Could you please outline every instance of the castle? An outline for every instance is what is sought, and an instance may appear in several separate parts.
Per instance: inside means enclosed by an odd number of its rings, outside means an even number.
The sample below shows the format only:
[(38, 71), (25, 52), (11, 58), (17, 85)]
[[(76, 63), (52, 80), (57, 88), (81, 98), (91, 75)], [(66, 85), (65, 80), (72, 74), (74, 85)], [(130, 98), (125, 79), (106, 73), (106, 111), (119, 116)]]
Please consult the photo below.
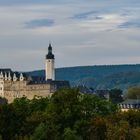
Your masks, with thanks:
[(50, 43), (48, 49), (48, 53), (46, 56), (45, 76), (46, 77), (32, 76), (31, 76), (25, 73), (14, 72), (10, 69), (0, 69), (0, 96), (5, 98), (9, 101), (7, 102), (10, 103), (16, 98), (20, 98), (24, 96), (25, 96), (29, 99), (33, 99), (35, 96), (42, 97), (51, 96), (54, 92), (60, 88), (65, 87), (69, 87), (69, 82), (67, 81), (56, 81), (55, 78), (55, 58), (53, 53), (52, 52), (52, 47)]

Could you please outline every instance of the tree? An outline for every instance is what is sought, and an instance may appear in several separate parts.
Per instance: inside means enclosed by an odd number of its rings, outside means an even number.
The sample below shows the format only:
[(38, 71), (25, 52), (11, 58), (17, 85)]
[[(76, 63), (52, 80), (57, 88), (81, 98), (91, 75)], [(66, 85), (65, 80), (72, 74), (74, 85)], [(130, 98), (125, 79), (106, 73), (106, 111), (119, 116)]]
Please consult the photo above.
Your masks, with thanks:
[(115, 124), (108, 123), (107, 126), (107, 140), (128, 140), (126, 139), (130, 140), (128, 138), (130, 130), (130, 127), (127, 121), (118, 121), (120, 122), (116, 122)]
[(9, 140), (13, 138), (15, 134), (16, 130), (16, 126), (15, 128), (16, 123), (16, 119), (13, 111), (13, 107), (10, 105), (0, 105), (0, 135), (1, 135), (3, 140)]
[(0, 104), (7, 104), (8, 102), (8, 100), (6, 98), (0, 97)]
[[(51, 128), (52, 126), (52, 125), (56, 127), (57, 131), (61, 134), (62, 137), (64, 130), (64, 129), (69, 127), (72, 128), (77, 120), (81, 119), (81, 111), (79, 98), (80, 94), (78, 90), (79, 89), (62, 89), (53, 94), (49, 105), (48, 106), (46, 111), (47, 121), (47, 125), (49, 129), (49, 125)], [(49, 131), (51, 130), (47, 130)]]
[(31, 112), (36, 112), (37, 111), (42, 112), (46, 110), (48, 103), (49, 105), (49, 101), (48, 97), (44, 98), (45, 97), (34, 97), (30, 102), (30, 106)]
[(132, 127), (128, 122), (124, 120), (120, 120), (119, 122), (116, 122), (112, 124), (113, 123), (109, 122), (107, 124), (107, 130), (106, 132), (107, 140), (139, 140), (140, 136), (140, 127), (135, 127), (137, 128)]
[(31, 113), (30, 106), (29, 108), (30, 100), (25, 97), (21, 97), (23, 98), (18, 98), (14, 100), (14, 101), (11, 105), (13, 108), (13, 112), (15, 117), (14, 121), (15, 119), (15, 131), (18, 136), (18, 134), (25, 135), (29, 133), (27, 128), (26, 128), (27, 126), (26, 119)]
[(103, 116), (108, 115), (112, 113), (117, 111), (117, 106), (114, 104), (103, 99), (102, 99), (99, 97), (95, 95), (89, 94), (85, 94), (82, 96), (81, 105), (83, 114), (84, 112), (84, 117), (87, 117), (85, 118), (90, 119), (92, 117), (99, 116), (97, 115)]
[(45, 131), (46, 133), (46, 128), (44, 123), (41, 123), (35, 130), (35, 131), (31, 139), (32, 140), (46, 140), (46, 136)]
[[(29, 100), (25, 97), (18, 99), (14, 100), (14, 102), (10, 104), (0, 105), (0, 134), (3, 140), (30, 140), (28, 139), (37, 140), (88, 140), (93, 139), (102, 140), (107, 137), (107, 130), (111, 131), (112, 133), (109, 133), (109, 136), (113, 134), (119, 127), (117, 127), (118, 122), (122, 120), (126, 121), (132, 128), (127, 130), (133, 130), (133, 134), (134, 136), (138, 135), (139, 128), (140, 124), (140, 113), (139, 111), (131, 113), (126, 114), (117, 112), (117, 105), (110, 102), (102, 99), (95, 95), (91, 94), (84, 94), (80, 93), (78, 89), (74, 88), (69, 89), (61, 89), (54, 93), (50, 99), (46, 98), (34, 98), (33, 100)], [(116, 132), (116, 136), (121, 133), (120, 132)], [(124, 125), (118, 125), (121, 127)], [(109, 129), (106, 127), (109, 126)], [(111, 127), (115, 126), (115, 128)]]
[(139, 140), (140, 134), (140, 111), (130, 110), (131, 111), (123, 112), (118, 112), (114, 114), (107, 116), (106, 120), (107, 132), (107, 140), (116, 140), (120, 139), (133, 140)]
[(72, 130), (69, 128), (65, 128), (63, 138), (65, 140), (83, 140), (82, 137), (81, 137), (77, 135), (76, 136), (76, 131)]
[(125, 96), (129, 99), (140, 99), (140, 87), (131, 87), (133, 88), (129, 88), (128, 91), (127, 95)]
[(107, 128), (106, 123), (104, 118), (103, 120), (103, 118), (98, 116), (98, 117), (92, 119), (90, 125), (89, 132), (90, 130), (90, 139), (93, 140), (105, 140), (106, 138), (106, 134)]
[(61, 140), (64, 133), (65, 128), (69, 128), (77, 134), (74, 135), (80, 136), (78, 135), (82, 136), (82, 138), (86, 140), (88, 136), (88, 130), (90, 119), (97, 116), (104, 116), (108, 115), (113, 112), (116, 112), (117, 107), (113, 104), (94, 95), (90, 94), (81, 94), (78, 89), (72, 88), (74, 89), (62, 89), (53, 94), (50, 103), (47, 108), (46, 112), (47, 120), (47, 126), (52, 126), (52, 125), (57, 128), (57, 130), (60, 134)]
[(140, 140), (140, 127), (136, 127), (138, 128), (133, 128), (131, 131), (132, 136), (133, 140)]
[(112, 101), (114, 103), (119, 103), (123, 101), (123, 96), (122, 98), (123, 94), (122, 90), (118, 89), (114, 88), (116, 89), (113, 89), (109, 91), (110, 101)]
[(2, 140), (2, 136), (0, 134), (0, 140)]

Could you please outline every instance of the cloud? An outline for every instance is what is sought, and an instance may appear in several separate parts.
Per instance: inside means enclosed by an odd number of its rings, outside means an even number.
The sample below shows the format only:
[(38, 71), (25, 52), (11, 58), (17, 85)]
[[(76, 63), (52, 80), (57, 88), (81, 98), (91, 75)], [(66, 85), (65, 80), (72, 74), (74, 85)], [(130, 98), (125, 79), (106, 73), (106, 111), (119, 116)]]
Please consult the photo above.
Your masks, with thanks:
[(140, 28), (140, 18), (139, 20), (129, 21), (123, 23), (118, 26), (120, 28)]
[(0, 4), (3, 5), (11, 5), (20, 4), (24, 4), (27, 3), (25, 4), (29, 3), (27, 4), (32, 3), (43, 3), (47, 0), (38, 0), (40, 1), (36, 0), (0, 0)]
[(99, 12), (97, 11), (88, 11), (90, 12), (79, 13), (81, 14), (76, 14), (71, 18), (74, 19), (85, 19), (89, 17), (87, 16), (90, 16), (94, 14), (97, 14)]
[(28, 28), (32, 28), (45, 27), (49, 27), (53, 26), (55, 22), (54, 21), (53, 19), (35, 19), (37, 20), (32, 20), (28, 22), (25, 23), (25, 27)]
[(9, 6), (18, 5), (22, 5), (26, 4), (24, 5), (33, 4), (58, 4), (71, 3), (72, 0), (68, 0), (64, 1), (65, 0), (58, 0), (60, 1), (56, 0), (0, 0), (0, 4), (1, 6), (4, 5), (11, 5)]
[[(111, 64), (126, 63), (139, 63), (139, 55), (140, 47), (138, 47), (140, 43), (140, 31), (136, 28), (131, 28), (138, 25), (139, 21), (134, 19), (139, 19), (140, 8), (139, 10), (140, 0), (114, 0), (116, 1), (108, 0), (105, 1), (101, 0), (87, 0), (89, 1), (81, 0), (77, 1), (73, 0), (0, 0), (0, 54), (1, 58), (0, 61), (0, 65), (4, 64), (6, 67), (10, 67), (21, 71), (26, 70), (31, 70), (40, 69), (44, 68), (45, 54), (46, 56), (49, 40), (51, 40), (55, 54), (56, 58), (56, 67), (70, 66), (77, 65)], [(123, 29), (119, 27), (119, 26), (123, 26)]]

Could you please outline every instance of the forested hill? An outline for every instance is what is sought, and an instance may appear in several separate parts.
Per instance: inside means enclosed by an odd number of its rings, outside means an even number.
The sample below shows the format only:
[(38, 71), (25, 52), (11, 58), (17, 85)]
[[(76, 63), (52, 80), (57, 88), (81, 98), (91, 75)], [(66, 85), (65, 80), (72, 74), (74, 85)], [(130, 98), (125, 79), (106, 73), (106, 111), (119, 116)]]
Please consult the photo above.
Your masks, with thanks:
[[(135, 64), (137, 65), (111, 65), (93, 66), (80, 66), (76, 67), (58, 68), (56, 70), (56, 80), (69, 80), (72, 85), (84, 85), (98, 89), (102, 89), (115, 88), (127, 89), (129, 87), (137, 85), (140, 85), (140, 64)], [(44, 76), (44, 70), (41, 70), (37, 71), (29, 72), (30, 75), (37, 76)]]

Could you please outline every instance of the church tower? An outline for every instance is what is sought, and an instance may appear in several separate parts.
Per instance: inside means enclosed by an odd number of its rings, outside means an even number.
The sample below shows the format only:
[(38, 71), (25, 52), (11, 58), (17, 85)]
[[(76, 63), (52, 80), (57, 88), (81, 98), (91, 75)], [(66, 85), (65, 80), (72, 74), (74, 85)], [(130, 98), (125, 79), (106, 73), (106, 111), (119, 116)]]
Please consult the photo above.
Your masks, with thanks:
[(46, 81), (51, 80), (55, 80), (55, 67), (54, 69), (55, 62), (55, 58), (53, 53), (52, 52), (52, 47), (50, 43), (48, 49), (48, 54), (46, 56), (46, 66), (45, 70), (46, 74)]

